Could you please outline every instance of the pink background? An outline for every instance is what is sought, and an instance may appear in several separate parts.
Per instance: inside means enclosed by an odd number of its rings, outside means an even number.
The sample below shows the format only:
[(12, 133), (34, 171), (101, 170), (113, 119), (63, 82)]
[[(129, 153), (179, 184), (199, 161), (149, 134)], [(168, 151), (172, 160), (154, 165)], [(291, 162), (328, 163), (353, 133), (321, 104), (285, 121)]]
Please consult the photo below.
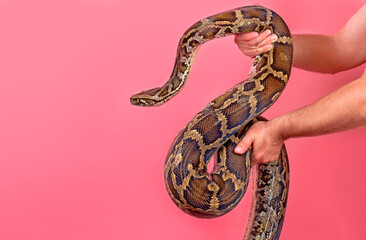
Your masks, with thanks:
[[(251, 61), (239, 52), (231, 37), (210, 42), (201, 48), (186, 87), (176, 98), (160, 108), (137, 108), (129, 104), (130, 95), (141, 90), (162, 85), (167, 80), (173, 66), (177, 42), (184, 30), (196, 21), (218, 12), (244, 5), (250, 5), (254, 1), (187, 0), (183, 1), (51, 0), (0, 0), (0, 240), (40, 240), (149, 239), (202, 240), (241, 239), (248, 216), (251, 195), (250, 190), (237, 208), (223, 217), (212, 220), (197, 219), (184, 214), (175, 206), (166, 193), (163, 178), (163, 166), (166, 152), (176, 134), (209, 101), (244, 78), (249, 70)], [(287, 146), (290, 158), (291, 180), (287, 214), (281, 239), (364, 239), (366, 205), (365, 182), (366, 128), (332, 135), (287, 141)], [(292, 1), (288, 0), (256, 0), (261, 4), (272, 8), (285, 19), (293, 33), (319, 33), (330, 34), (341, 28), (344, 24), (363, 4), (363, 0), (334, 1), (327, 0)], [(308, 104), (362, 74), (364, 66), (336, 75), (324, 75), (294, 69), (289, 84), (282, 97), (264, 116), (272, 118)]]

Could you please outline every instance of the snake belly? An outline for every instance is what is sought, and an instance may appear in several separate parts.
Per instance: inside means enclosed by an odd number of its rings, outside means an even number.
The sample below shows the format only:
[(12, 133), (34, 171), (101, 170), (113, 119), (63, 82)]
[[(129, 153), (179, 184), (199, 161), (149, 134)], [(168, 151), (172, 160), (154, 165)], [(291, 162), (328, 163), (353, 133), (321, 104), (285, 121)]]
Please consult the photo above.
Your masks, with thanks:
[[(213, 39), (230, 35), (255, 31), (260, 32), (269, 29), (279, 37), (270, 51), (256, 57), (249, 77), (213, 100), (201, 111), (182, 129), (174, 140), (167, 154), (164, 170), (164, 177), (167, 190), (174, 203), (185, 212), (196, 217), (211, 218), (220, 216), (230, 211), (239, 203), (247, 188), (251, 169), (253, 177), (253, 201), (244, 239), (279, 239), (284, 219), (289, 186), (289, 171), (287, 154), (284, 145), (278, 159), (272, 163), (255, 165), (251, 168), (251, 148), (243, 155), (234, 154), (234, 148), (248, 129), (255, 121), (264, 120), (260, 115), (276, 101), (286, 86), (291, 72), (293, 48), (291, 35), (288, 28), (279, 15), (269, 9), (258, 6), (248, 6), (217, 14), (197, 22), (185, 32), (179, 42), (174, 68), (169, 80), (161, 87), (146, 90), (132, 96), (130, 100), (133, 105), (144, 106), (157, 106), (163, 104), (177, 94), (185, 84), (199, 46), (208, 41)], [(216, 152), (218, 156), (212, 173), (207, 173), (207, 164)]]

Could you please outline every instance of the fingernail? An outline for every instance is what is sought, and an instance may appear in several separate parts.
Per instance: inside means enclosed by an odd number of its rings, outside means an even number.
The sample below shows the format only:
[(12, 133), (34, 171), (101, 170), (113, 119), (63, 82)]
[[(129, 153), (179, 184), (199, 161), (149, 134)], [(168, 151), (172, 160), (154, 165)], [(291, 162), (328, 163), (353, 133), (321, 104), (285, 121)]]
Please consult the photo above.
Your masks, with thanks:
[(273, 42), (277, 40), (278, 39), (277, 35), (272, 35), (270, 38), (271, 41)]
[(258, 32), (253, 32), (252, 37), (256, 37), (260, 34)]
[(271, 32), (268, 28), (266, 31), (266, 34), (267, 36), (271, 34)]
[(235, 154), (236, 153), (239, 154), (243, 154), (244, 153), (244, 149), (242, 147), (238, 146), (234, 149)]

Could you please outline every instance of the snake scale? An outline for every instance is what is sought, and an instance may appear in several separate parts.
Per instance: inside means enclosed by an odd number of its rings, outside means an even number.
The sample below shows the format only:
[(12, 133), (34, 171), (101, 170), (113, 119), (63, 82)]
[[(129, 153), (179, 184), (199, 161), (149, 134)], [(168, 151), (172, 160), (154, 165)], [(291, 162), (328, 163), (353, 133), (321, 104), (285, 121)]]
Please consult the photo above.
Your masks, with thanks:
[[(234, 154), (234, 148), (254, 121), (265, 120), (259, 115), (269, 108), (278, 98), (286, 86), (291, 71), (293, 48), (291, 35), (288, 28), (279, 15), (269, 9), (259, 6), (249, 6), (235, 9), (214, 15), (197, 22), (188, 29), (181, 38), (178, 46), (176, 60), (170, 79), (163, 86), (141, 92), (132, 96), (130, 100), (133, 105), (144, 106), (157, 106), (163, 104), (177, 94), (185, 84), (199, 46), (208, 41), (213, 39), (230, 35), (255, 31), (260, 32), (269, 29), (278, 36), (273, 48), (268, 52), (257, 56), (254, 61), (251, 72), (246, 80), (238, 84), (213, 100), (188, 123), (180, 132), (174, 140), (168, 152), (164, 169), (164, 177), (167, 190), (174, 203), (185, 212), (196, 217), (211, 218), (223, 215), (233, 209), (239, 202), (243, 196), (248, 186), (251, 168), (254, 182), (252, 205), (244, 239), (279, 239), (284, 219), (289, 187), (289, 170), (287, 154), (284, 145), (277, 160), (270, 163), (251, 166), (251, 148), (243, 155)], [(207, 164), (216, 152), (217, 156), (212, 173), (207, 172)]]

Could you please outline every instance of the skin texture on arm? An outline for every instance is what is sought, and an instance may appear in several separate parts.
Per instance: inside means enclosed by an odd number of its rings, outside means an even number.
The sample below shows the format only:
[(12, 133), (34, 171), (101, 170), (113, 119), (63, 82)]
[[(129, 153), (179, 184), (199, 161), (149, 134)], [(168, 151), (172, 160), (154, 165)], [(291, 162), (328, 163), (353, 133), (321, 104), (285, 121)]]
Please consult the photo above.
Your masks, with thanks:
[[(255, 163), (265, 163), (277, 159), (282, 145), (285, 140), (292, 137), (312, 136), (332, 133), (362, 126), (366, 126), (366, 72), (360, 78), (353, 81), (309, 106), (266, 122), (259, 122), (253, 125), (235, 149), (236, 154), (243, 154), (251, 145), (253, 148), (252, 158)], [(293, 35), (294, 49), (294, 66), (311, 71), (327, 73), (335, 73), (353, 68), (360, 65), (366, 61), (366, 19), (366, 5), (364, 5), (347, 23), (340, 31), (330, 36), (316, 35)], [(236, 36), (235, 41), (241, 51), (246, 55), (252, 57), (270, 49), (272, 35), (268, 33), (259, 34), (249, 33), (244, 36), (240, 35)]]
[(341, 30), (330, 36), (318, 35), (293, 35), (294, 49), (294, 67), (296, 67), (311, 71), (326, 73), (335, 73), (353, 68), (358, 66), (366, 61), (366, 46), (365, 42), (366, 38), (366, 5), (364, 5), (356, 14), (352, 16), (346, 24)]

